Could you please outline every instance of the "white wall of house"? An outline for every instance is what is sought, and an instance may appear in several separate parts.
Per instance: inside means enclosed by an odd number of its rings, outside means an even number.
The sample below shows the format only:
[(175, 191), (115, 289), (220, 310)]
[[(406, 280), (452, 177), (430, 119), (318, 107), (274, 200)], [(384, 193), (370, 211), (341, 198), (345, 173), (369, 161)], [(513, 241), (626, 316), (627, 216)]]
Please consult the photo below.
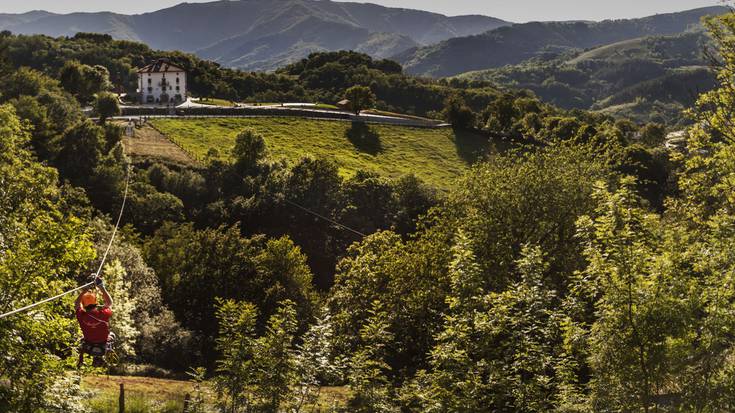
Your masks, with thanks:
[(142, 72), (138, 74), (138, 86), (142, 103), (165, 103), (165, 96), (162, 100), (162, 95), (168, 95), (168, 101), (176, 101), (181, 102), (186, 100), (187, 90), (187, 81), (186, 72), (180, 71), (173, 72), (169, 71), (167, 72), (154, 72), (152, 73)]

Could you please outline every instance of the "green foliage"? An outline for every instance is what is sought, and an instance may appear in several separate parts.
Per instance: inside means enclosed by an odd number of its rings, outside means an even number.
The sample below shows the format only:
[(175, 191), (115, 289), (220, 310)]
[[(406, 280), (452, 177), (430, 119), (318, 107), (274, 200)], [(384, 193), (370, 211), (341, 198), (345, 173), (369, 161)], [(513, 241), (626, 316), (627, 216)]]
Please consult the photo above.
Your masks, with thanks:
[[(652, 122), (664, 122), (668, 124), (687, 123), (681, 112), (693, 104), (696, 97), (691, 91), (707, 91), (713, 89), (715, 77), (708, 68), (709, 61), (701, 50), (711, 41), (701, 29), (685, 33), (665, 36), (649, 36), (607, 44), (587, 50), (580, 50), (527, 60), (521, 63), (493, 69), (470, 72), (458, 76), (457, 81), (486, 82), (503, 86), (530, 90), (545, 101), (564, 109), (588, 109), (601, 110), (617, 117), (634, 119), (641, 123)], [(597, 45), (610, 42), (606, 39)]]
[(235, 140), (235, 145), (232, 151), (232, 155), (235, 159), (237, 171), (242, 174), (250, 174), (256, 170), (259, 162), (263, 161), (266, 154), (266, 145), (263, 136), (258, 134), (253, 129), (246, 129), (238, 134)]
[[(38, 163), (27, 149), (29, 137), (10, 106), (0, 106), (0, 179), (3, 189), (0, 194), (0, 248), (3, 258), (0, 263), (0, 308), (5, 312), (59, 293), (75, 284), (74, 276), (80, 272), (94, 256), (92, 245), (81, 221), (76, 217), (64, 215), (60, 210), (59, 193), (56, 171)], [(50, 404), (67, 403), (68, 409), (76, 409), (74, 401), (65, 397), (61, 399), (46, 398), (46, 390), (62, 376), (67, 354), (63, 353), (75, 339), (75, 322), (66, 317), (69, 301), (48, 304), (22, 314), (0, 320), (0, 350), (4, 356), (0, 361), (0, 406), (6, 411), (33, 412), (43, 408), (47, 400)]]
[(369, 87), (356, 85), (346, 90), (344, 95), (345, 99), (349, 100), (352, 111), (357, 115), (359, 115), (361, 111), (372, 108), (375, 103), (376, 99), (375, 95)]
[(120, 115), (121, 111), (119, 105), (117, 95), (107, 92), (103, 92), (96, 95), (94, 106), (95, 112), (99, 115), (101, 123), (104, 123), (108, 118)]
[(699, 96), (696, 106), (696, 111), (690, 112), (698, 122), (716, 134), (715, 138), (723, 139), (731, 143), (735, 141), (735, 133), (733, 133), (732, 121), (733, 93), (732, 79), (735, 68), (735, 47), (731, 41), (735, 28), (735, 18), (730, 14), (705, 20), (705, 24), (717, 47), (716, 56), (713, 56), (717, 73), (717, 88)]
[(61, 148), (57, 160), (60, 171), (67, 178), (74, 183), (78, 183), (85, 182), (89, 177), (93, 175), (94, 168), (99, 164), (102, 159), (105, 145), (103, 130), (89, 120), (84, 120), (66, 132), (61, 142)]
[(217, 370), (220, 375), (215, 378), (215, 386), (220, 398), (219, 405), (225, 412), (258, 411), (274, 413), (280, 411), (290, 398), (290, 388), (295, 382), (295, 370), (293, 352), (293, 342), (297, 326), (295, 306), (291, 301), (284, 301), (270, 318), (264, 335), (257, 337), (255, 330), (257, 310), (252, 304), (236, 302), (232, 300), (218, 300), (217, 315), (220, 325), (216, 348), (223, 354), (217, 364)]
[[(243, 300), (255, 303), (257, 311), (265, 317), (275, 314), (280, 302), (289, 299), (296, 303), (302, 321), (314, 312), (315, 297), (311, 283), (312, 275), (300, 250), (288, 238), (268, 240), (261, 236), (246, 238), (241, 236), (237, 227), (200, 230), (195, 230), (191, 224), (178, 225), (164, 224), (146, 244), (145, 251), (146, 259), (158, 276), (165, 301), (185, 327), (192, 329), (202, 337), (202, 342), (199, 350), (208, 362), (213, 358), (211, 339), (217, 331), (215, 312), (218, 306), (215, 298)], [(258, 323), (261, 330), (264, 324)]]
[(545, 273), (548, 269), (539, 248), (525, 248), (517, 264), (520, 280), (502, 293), (488, 293), (482, 287), (482, 274), (465, 234), (460, 233), (454, 251), (455, 257), (450, 268), (452, 290), (448, 297), (449, 311), (444, 329), (437, 337), (437, 344), (431, 354), (431, 373), (419, 372), (416, 398), (423, 411), (481, 412), (489, 410), (501, 412), (545, 412), (551, 410), (558, 380), (554, 369), (561, 358), (560, 347), (558, 302), (555, 292), (544, 285)]
[(114, 302), (113, 310), (114, 314), (114, 322), (110, 323), (111, 331), (116, 335), (116, 351), (121, 358), (135, 356), (134, 345), (140, 333), (134, 322), (133, 315), (135, 309), (138, 305), (137, 300), (130, 294), (132, 287), (127, 273), (119, 261), (114, 260), (110, 262), (104, 267), (102, 275), (104, 277), (107, 290), (113, 298)]
[(365, 324), (361, 327), (359, 336), (360, 340), (357, 350), (351, 357), (348, 377), (351, 394), (348, 404), (349, 411), (361, 413), (384, 412), (398, 412), (394, 399), (393, 388), (389, 376), (391, 369), (386, 360), (387, 355), (386, 348), (393, 341), (393, 334), (389, 330), (388, 316), (380, 302), (375, 300), (370, 306)]
[(453, 95), (448, 98), (445, 102), (442, 114), (444, 119), (457, 129), (474, 129), (476, 120), (474, 112), (467, 106), (465, 101), (461, 96)]

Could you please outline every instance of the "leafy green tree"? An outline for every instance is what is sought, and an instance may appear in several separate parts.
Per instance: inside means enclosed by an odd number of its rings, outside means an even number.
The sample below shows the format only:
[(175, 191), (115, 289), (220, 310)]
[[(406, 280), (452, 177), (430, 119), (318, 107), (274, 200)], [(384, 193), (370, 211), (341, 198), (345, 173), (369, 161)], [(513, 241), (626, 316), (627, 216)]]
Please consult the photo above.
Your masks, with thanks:
[(377, 301), (371, 305), (366, 323), (360, 330), (360, 344), (350, 360), (348, 377), (351, 396), (348, 402), (348, 408), (354, 412), (395, 412), (399, 411), (395, 403), (395, 398), (392, 384), (388, 376), (392, 370), (385, 360), (387, 355), (386, 348), (393, 341), (393, 335), (389, 330), (388, 317), (381, 303)]
[(255, 391), (258, 398), (258, 411), (269, 413), (276, 413), (282, 411), (284, 406), (292, 401), (293, 396), (292, 387), (297, 381), (294, 359), (294, 352), (293, 343), (298, 325), (295, 304), (288, 300), (281, 303), (277, 311), (269, 319), (265, 334), (256, 341), (256, 372)]
[(103, 275), (107, 290), (114, 299), (114, 320), (111, 324), (111, 331), (116, 335), (116, 349), (121, 357), (133, 358), (136, 355), (134, 347), (137, 339), (140, 334), (133, 317), (133, 313), (138, 305), (138, 300), (130, 294), (132, 287), (125, 269), (118, 260), (112, 261), (103, 268)]
[(93, 174), (94, 169), (98, 165), (102, 158), (105, 145), (102, 129), (89, 120), (84, 120), (66, 132), (61, 142), (61, 148), (56, 162), (57, 166), (63, 177), (68, 179), (75, 184), (82, 184), (88, 181)]
[(254, 401), (249, 392), (256, 374), (254, 366), (256, 354), (255, 350), (257, 309), (253, 304), (231, 300), (218, 300), (216, 307), (216, 314), (219, 321), (219, 335), (216, 340), (217, 348), (221, 356), (217, 363), (217, 375), (214, 380), (215, 389), (219, 397), (217, 403), (224, 413), (234, 413), (251, 410)]
[(65, 62), (59, 73), (59, 80), (62, 87), (67, 91), (73, 95), (78, 96), (83, 89), (84, 91), (84, 81), (85, 83), (83, 65), (76, 61), (71, 60), (66, 62)]
[(544, 285), (545, 272), (549, 269), (538, 248), (525, 247), (522, 258), (517, 263), (520, 280), (502, 293), (485, 292), (482, 273), (466, 235), (460, 233), (454, 250), (455, 258), (450, 268), (452, 289), (448, 298), (449, 308), (445, 328), (437, 337), (437, 344), (431, 354), (431, 371), (419, 373), (415, 387), (420, 411), (480, 412), (489, 410), (500, 412), (545, 412), (554, 409), (553, 401), (557, 391), (554, 371), (561, 356), (556, 293)]
[(82, 65), (83, 83), (83, 87), (78, 97), (80, 103), (85, 104), (92, 101), (95, 95), (101, 92), (108, 91), (111, 87), (109, 76), (109, 72), (106, 67), (99, 65), (92, 66)]
[(296, 382), (293, 390), (293, 398), (290, 406), (294, 412), (301, 412), (309, 406), (318, 403), (321, 387), (326, 383), (336, 382), (340, 379), (342, 367), (340, 360), (335, 360), (334, 347), (334, 330), (330, 315), (325, 310), (325, 315), (318, 317), (301, 338), (301, 343), (295, 346), (294, 357), (294, 365), (296, 377)]
[(100, 121), (104, 124), (108, 118), (119, 115), (121, 113), (118, 100), (117, 95), (109, 92), (103, 92), (96, 95), (94, 106), (95, 112), (99, 115)]
[(238, 173), (250, 175), (257, 171), (258, 164), (264, 160), (266, 155), (266, 145), (263, 136), (251, 129), (247, 129), (237, 134), (235, 146), (232, 151), (232, 154), (235, 159), (235, 168)]
[(22, 96), (37, 96), (42, 92), (46, 90), (51, 90), (58, 87), (58, 82), (38, 71), (25, 67), (21, 67), (10, 76), (4, 79), (1, 84), (3, 93), (3, 99), (7, 99), (16, 98)]
[(654, 123), (649, 123), (642, 127), (638, 132), (640, 142), (647, 146), (652, 147), (657, 147), (663, 145), (666, 137), (666, 131), (665, 126), (660, 124)]
[(180, 222), (184, 220), (183, 210), (184, 208), (182, 201), (171, 193), (159, 192), (152, 186), (141, 182), (134, 182), (130, 187), (128, 219), (144, 234), (152, 234), (166, 222)]
[(733, 94), (735, 87), (731, 81), (735, 68), (735, 46), (730, 39), (735, 33), (735, 17), (731, 15), (725, 15), (707, 18), (704, 23), (715, 43), (716, 51), (710, 60), (717, 62), (716, 66), (718, 83), (718, 87), (711, 91), (701, 94), (697, 100), (696, 109), (690, 113), (697, 121), (716, 133), (716, 138), (723, 139), (731, 143), (735, 141), (735, 128), (733, 128), (733, 119), (735, 119), (732, 108), (735, 107), (735, 98)]
[(454, 94), (447, 98), (444, 103), (444, 108), (442, 112), (444, 120), (450, 123), (454, 128), (467, 130), (475, 128), (476, 119), (476, 115), (466, 103), (463, 97), (457, 94)]
[[(6, 312), (57, 294), (76, 285), (75, 275), (80, 273), (94, 257), (94, 252), (83, 222), (79, 219), (62, 213), (56, 171), (38, 163), (28, 149), (29, 137), (10, 105), (0, 106), (0, 179), (3, 189), (0, 193), (0, 252), (3, 258), (0, 262), (0, 312)], [(81, 408), (74, 400), (49, 388), (63, 379), (65, 361), (56, 350), (68, 347), (75, 339), (75, 322), (67, 317), (72, 301), (65, 300), (52, 303), (0, 320), (0, 350), (3, 356), (0, 360), (0, 410), (29, 413), (58, 405), (73, 412)]]
[(218, 300), (217, 316), (220, 324), (216, 347), (222, 356), (217, 363), (216, 389), (220, 396), (224, 396), (219, 403), (223, 410), (228, 412), (254, 411), (275, 413), (282, 410), (291, 397), (291, 387), (296, 381), (293, 351), (293, 342), (297, 327), (295, 307), (292, 302), (285, 301), (269, 319), (265, 334), (260, 337), (256, 336), (256, 327), (257, 309), (252, 304), (225, 300)]
[(515, 97), (508, 92), (492, 102), (485, 110), (483, 117), (487, 118), (485, 128), (494, 133), (504, 135), (511, 135), (515, 133), (515, 129), (516, 123), (521, 116), (532, 113), (538, 113), (538, 111), (528, 110), (522, 111), (516, 106)]
[[(205, 361), (210, 361), (214, 356), (210, 339), (217, 333), (215, 315), (217, 308), (216, 298), (231, 299), (253, 302), (261, 316), (267, 317), (275, 313), (281, 302), (288, 299), (297, 304), (297, 312), (306, 320), (313, 314), (316, 297), (311, 284), (311, 273), (300, 250), (287, 238), (267, 240), (262, 236), (246, 238), (241, 235), (238, 226), (196, 230), (192, 224), (176, 225), (168, 222), (162, 226), (146, 244), (145, 251), (146, 260), (155, 271), (159, 279), (164, 300), (184, 326), (193, 330), (201, 339), (201, 349)], [(259, 332), (264, 328), (263, 323), (259, 323)]]
[(344, 94), (345, 99), (349, 100), (353, 112), (357, 115), (359, 115), (361, 111), (371, 108), (375, 105), (376, 99), (375, 95), (370, 87), (356, 85), (346, 90)]

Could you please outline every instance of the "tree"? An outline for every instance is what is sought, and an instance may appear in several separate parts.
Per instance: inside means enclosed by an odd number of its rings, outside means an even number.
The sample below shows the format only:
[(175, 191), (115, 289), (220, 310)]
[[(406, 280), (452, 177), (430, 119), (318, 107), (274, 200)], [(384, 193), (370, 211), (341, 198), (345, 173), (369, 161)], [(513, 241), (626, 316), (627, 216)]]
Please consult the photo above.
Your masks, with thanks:
[(554, 373), (561, 354), (556, 293), (544, 284), (545, 272), (549, 269), (539, 248), (525, 247), (521, 259), (516, 262), (520, 280), (505, 291), (496, 293), (486, 291), (481, 270), (477, 263), (468, 238), (460, 231), (453, 251), (455, 256), (450, 268), (452, 290), (447, 299), (449, 306), (444, 329), (436, 337), (437, 344), (431, 353), (431, 371), (420, 372), (413, 388), (421, 411), (474, 412), (546, 412), (552, 410), (559, 379)]
[(121, 357), (133, 357), (136, 355), (134, 349), (135, 343), (140, 333), (133, 318), (134, 311), (138, 305), (136, 297), (133, 297), (130, 293), (132, 287), (127, 273), (119, 261), (114, 260), (103, 267), (103, 276), (105, 280), (106, 287), (114, 300), (114, 318), (111, 324), (111, 331), (116, 335), (116, 349)]
[(276, 312), (269, 319), (265, 335), (257, 338), (255, 330), (257, 310), (252, 304), (218, 299), (217, 314), (220, 326), (217, 341), (217, 350), (223, 355), (217, 362), (217, 370), (218, 374), (215, 378), (215, 387), (220, 396), (220, 405), (225, 412), (254, 411), (272, 413), (283, 411), (283, 406), (291, 399), (291, 388), (296, 381), (293, 351), (293, 342), (297, 327), (295, 307), (292, 302), (284, 301)]
[(101, 123), (104, 124), (108, 118), (119, 115), (121, 113), (118, 100), (117, 95), (109, 92), (101, 92), (96, 96), (94, 107), (95, 111), (99, 116)]
[(266, 144), (263, 136), (257, 133), (252, 129), (247, 129), (237, 134), (235, 146), (232, 151), (232, 154), (235, 159), (235, 166), (238, 173), (250, 175), (257, 171), (258, 163), (262, 161), (266, 155)]
[(445, 101), (442, 113), (444, 120), (451, 124), (455, 129), (466, 130), (472, 129), (475, 127), (476, 117), (475, 113), (467, 105), (463, 97), (457, 94), (455, 94), (448, 97)]
[(696, 110), (689, 112), (699, 123), (705, 125), (707, 129), (715, 132), (718, 137), (731, 143), (735, 142), (735, 90), (735, 86), (731, 80), (735, 72), (735, 46), (731, 40), (732, 36), (735, 35), (735, 17), (731, 14), (704, 19), (704, 23), (715, 43), (717, 50), (710, 56), (717, 72), (718, 88), (700, 95), (696, 104)]
[(287, 300), (281, 303), (277, 311), (269, 319), (265, 334), (256, 341), (256, 371), (255, 390), (258, 402), (257, 409), (265, 413), (277, 413), (283, 410), (283, 406), (293, 401), (292, 386), (297, 382), (294, 360), (294, 352), (293, 343), (298, 325), (294, 302)]
[(56, 163), (63, 177), (76, 184), (81, 184), (87, 182), (93, 174), (94, 170), (102, 159), (105, 146), (104, 134), (102, 129), (89, 120), (85, 119), (66, 132), (61, 142), (61, 148)]
[(293, 400), (291, 405), (294, 412), (300, 412), (308, 406), (317, 403), (322, 386), (327, 382), (334, 382), (341, 378), (341, 366), (339, 361), (334, 360), (334, 332), (331, 317), (325, 309), (323, 316), (317, 318), (302, 337), (302, 342), (296, 345), (294, 353), (294, 362), (296, 378), (296, 383), (293, 389)]
[(61, 86), (67, 91), (73, 95), (77, 96), (84, 88), (84, 77), (83, 66), (77, 61), (70, 60), (72, 61), (66, 61), (59, 73), (59, 78)]
[[(196, 230), (191, 223), (177, 225), (166, 222), (145, 245), (145, 259), (158, 275), (164, 300), (184, 326), (193, 330), (201, 340), (201, 351), (205, 362), (211, 362), (215, 355), (212, 349), (212, 338), (217, 332), (216, 322), (217, 298), (253, 302), (260, 314), (265, 318), (273, 315), (286, 299), (296, 304), (297, 312), (307, 320), (314, 312), (316, 295), (311, 284), (311, 273), (300, 250), (287, 238), (267, 240), (263, 236), (243, 237), (237, 225), (225, 227)], [(258, 326), (260, 332), (264, 327), (262, 321)]]
[(346, 90), (344, 95), (346, 99), (350, 101), (351, 108), (356, 115), (359, 115), (361, 111), (371, 108), (375, 105), (376, 99), (375, 95), (369, 87), (356, 85)]
[[(0, 193), (0, 254), (3, 258), (0, 262), (0, 312), (10, 311), (57, 294), (76, 286), (75, 275), (81, 273), (95, 256), (84, 222), (77, 217), (65, 214), (61, 207), (64, 201), (57, 185), (56, 171), (39, 163), (28, 149), (29, 137), (10, 105), (0, 106), (0, 179), (2, 186)], [(4, 356), (0, 360), (0, 410), (27, 413), (58, 407), (68, 411), (78, 411), (82, 408), (71, 398), (63, 395), (64, 364), (68, 361), (57, 351), (74, 342), (75, 322), (68, 317), (71, 299), (49, 304), (0, 320), (0, 350)]]
[(216, 340), (217, 349), (221, 355), (217, 363), (217, 375), (214, 380), (215, 389), (218, 394), (218, 404), (225, 413), (235, 413), (250, 409), (254, 401), (250, 393), (250, 387), (255, 380), (255, 328), (257, 316), (257, 310), (253, 304), (231, 300), (218, 300), (216, 307), (216, 315), (219, 322), (219, 335)]
[(394, 399), (393, 387), (388, 377), (391, 370), (385, 359), (387, 355), (386, 348), (393, 340), (393, 335), (388, 329), (388, 317), (380, 302), (376, 301), (372, 303), (366, 323), (360, 330), (360, 345), (351, 358), (348, 377), (351, 394), (348, 404), (350, 411), (360, 413), (377, 413), (398, 412)]

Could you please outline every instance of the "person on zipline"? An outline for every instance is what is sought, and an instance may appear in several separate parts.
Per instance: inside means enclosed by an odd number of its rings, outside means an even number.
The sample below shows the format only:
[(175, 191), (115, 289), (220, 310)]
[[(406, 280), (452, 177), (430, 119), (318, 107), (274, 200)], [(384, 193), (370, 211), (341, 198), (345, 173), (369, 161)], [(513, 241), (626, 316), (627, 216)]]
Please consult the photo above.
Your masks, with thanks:
[[(77, 298), (75, 304), (76, 316), (84, 336), (79, 358), (79, 366), (83, 363), (84, 352), (93, 356), (93, 366), (99, 367), (105, 364), (102, 358), (108, 350), (110, 345), (110, 341), (114, 339), (114, 335), (110, 334), (109, 321), (113, 314), (111, 308), (113, 304), (112, 298), (106, 289), (103, 280), (97, 276), (95, 279), (95, 286), (84, 290)], [(97, 298), (94, 292), (95, 288), (99, 288), (102, 293), (104, 304), (103, 306), (98, 306)]]

